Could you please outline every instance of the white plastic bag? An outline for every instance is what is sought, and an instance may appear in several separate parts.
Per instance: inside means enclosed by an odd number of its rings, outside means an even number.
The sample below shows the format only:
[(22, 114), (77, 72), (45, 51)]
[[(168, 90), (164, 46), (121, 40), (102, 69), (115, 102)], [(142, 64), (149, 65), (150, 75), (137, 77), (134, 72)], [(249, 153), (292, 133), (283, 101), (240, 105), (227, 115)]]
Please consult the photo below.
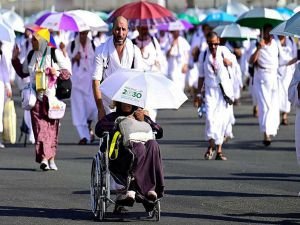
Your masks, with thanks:
[(36, 93), (31, 86), (31, 84), (29, 84), (25, 87), (24, 87), (21, 93), (22, 104), (22, 108), (25, 110), (31, 110), (35, 105), (37, 100)]

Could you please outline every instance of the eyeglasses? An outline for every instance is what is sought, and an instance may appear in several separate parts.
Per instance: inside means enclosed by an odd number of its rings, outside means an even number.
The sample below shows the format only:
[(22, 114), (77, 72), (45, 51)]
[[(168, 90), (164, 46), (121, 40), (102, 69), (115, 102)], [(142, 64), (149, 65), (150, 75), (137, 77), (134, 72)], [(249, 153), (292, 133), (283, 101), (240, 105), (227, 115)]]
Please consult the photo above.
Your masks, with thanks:
[(219, 43), (208, 43), (208, 46), (215, 46), (215, 47), (219, 45)]

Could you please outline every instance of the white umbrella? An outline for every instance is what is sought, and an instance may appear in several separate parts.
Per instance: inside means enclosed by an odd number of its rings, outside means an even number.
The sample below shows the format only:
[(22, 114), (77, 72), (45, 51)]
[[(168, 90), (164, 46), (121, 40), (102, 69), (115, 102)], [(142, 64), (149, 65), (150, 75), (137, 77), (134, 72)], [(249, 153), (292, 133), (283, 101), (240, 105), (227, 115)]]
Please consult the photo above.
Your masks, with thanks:
[(237, 24), (233, 23), (234, 24), (226, 25), (222, 25), (215, 28), (214, 30), (218, 35), (219, 37), (229, 39), (236, 40), (257, 39), (257, 37), (251, 29), (246, 27), (243, 27)]
[(14, 30), (18, 32), (24, 33), (25, 31), (24, 22), (21, 16), (17, 14), (14, 10), (15, 9), (10, 10), (3, 9), (2, 8), (0, 12), (5, 23), (11, 27)]
[(10, 27), (4, 23), (0, 15), (0, 41), (14, 42), (15, 41), (15, 37), (16, 37), (14, 32), (11, 27)]
[(112, 100), (126, 103), (134, 105), (139, 107), (151, 109), (177, 109), (187, 100), (187, 96), (183, 92), (175, 83), (167, 78), (162, 74), (148, 71), (144, 71), (125, 69), (120, 69), (104, 80), (100, 87), (103, 94)]
[(238, 17), (239, 16), (248, 11), (249, 11), (249, 8), (245, 5), (241, 3), (229, 0), (225, 4), (219, 7), (219, 9), (227, 13)]
[(286, 25), (284, 31), (289, 33), (292, 34), (299, 36), (300, 36), (300, 12), (297, 12), (296, 14), (291, 17), (291, 18), (286, 21)]
[(108, 31), (108, 24), (107, 24), (95, 13), (85, 10), (70, 10), (72, 11), (67, 11), (71, 14), (73, 14), (81, 18), (87, 25), (91, 27), (91, 30), (104, 31)]

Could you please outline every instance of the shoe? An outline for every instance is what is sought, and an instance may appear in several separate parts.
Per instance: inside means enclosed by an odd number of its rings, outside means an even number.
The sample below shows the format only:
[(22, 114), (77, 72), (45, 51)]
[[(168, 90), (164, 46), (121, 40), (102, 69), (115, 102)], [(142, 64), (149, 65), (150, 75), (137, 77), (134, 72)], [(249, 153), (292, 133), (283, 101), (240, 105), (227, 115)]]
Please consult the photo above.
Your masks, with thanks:
[(125, 195), (123, 194), (121, 194), (117, 195), (116, 202), (117, 205), (123, 206), (127, 206), (132, 207), (135, 201), (135, 192), (133, 191), (127, 191)]
[(258, 111), (257, 106), (254, 106), (253, 109), (253, 117), (256, 117), (257, 119), (258, 115)]
[(266, 147), (271, 145), (271, 140), (263, 140), (263, 143)]
[(154, 191), (149, 191), (147, 194), (147, 199), (154, 202), (155, 201), (157, 200), (157, 193)]
[(87, 138), (83, 138), (79, 141), (78, 145), (86, 145), (88, 141)]
[(146, 212), (152, 212), (154, 209), (156, 203), (151, 202), (147, 201), (143, 201), (142, 203), (144, 207)]
[(46, 171), (50, 170), (48, 162), (49, 161), (43, 160), (40, 165), (40, 169), (44, 170), (42, 171)]
[(94, 131), (90, 131), (90, 143), (93, 143), (95, 140), (95, 136), (93, 132)]
[(50, 170), (52, 170), (57, 171), (58, 169), (58, 168), (55, 163), (54, 160), (49, 160), (49, 166)]
[(114, 210), (113, 209), (113, 214), (118, 214), (127, 213), (128, 211), (124, 206), (118, 205), (116, 203)]
[(4, 149), (5, 147), (5, 145), (4, 144), (0, 142), (0, 149)]
[(221, 153), (217, 153), (215, 159), (216, 160), (221, 160), (226, 161), (227, 159), (228, 158)]
[(204, 159), (207, 160), (211, 160), (213, 157), (215, 150), (210, 148), (209, 147), (206, 153), (205, 152)]

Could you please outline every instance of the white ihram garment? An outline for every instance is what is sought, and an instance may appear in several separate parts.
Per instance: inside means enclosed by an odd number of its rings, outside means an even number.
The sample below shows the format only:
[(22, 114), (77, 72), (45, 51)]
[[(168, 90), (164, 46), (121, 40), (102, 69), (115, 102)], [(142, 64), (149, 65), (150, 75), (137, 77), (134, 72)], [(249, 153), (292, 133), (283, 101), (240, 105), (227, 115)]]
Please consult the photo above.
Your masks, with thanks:
[(294, 64), (287, 66), (286, 64), (292, 59), (297, 57), (297, 47), (294, 41), (287, 37), (286, 40), (286, 44), (287, 45), (283, 46), (279, 43), (278, 44), (280, 53), (279, 56), (278, 80), (279, 99), (280, 105), (279, 104), (280, 111), (284, 112), (289, 113), (291, 109), (291, 105), (289, 101), (288, 100), (288, 88), (291, 81), (292, 80), (295, 69), (295, 64)]
[(73, 124), (76, 128), (80, 138), (81, 139), (85, 138), (90, 142), (90, 135), (87, 120), (95, 121), (97, 117), (97, 110), (95, 102), (93, 98), (92, 85), (92, 80), (90, 75), (92, 72), (92, 65), (94, 58), (94, 52), (90, 38), (87, 41), (85, 47), (82, 46), (79, 40), (79, 35), (74, 39), (75, 43), (73, 51), (71, 49), (71, 43), (68, 47), (70, 57), (73, 58), (79, 52), (81, 56), (80, 63), (75, 62), (72, 66), (72, 83), (71, 106), (72, 118)]
[(272, 40), (271, 44), (263, 47), (259, 50), (259, 54), (257, 62), (259, 64), (255, 67), (254, 82), (253, 86), (257, 101), (258, 109), (258, 117), (260, 129), (261, 132), (264, 132), (268, 135), (276, 135), (279, 125), (280, 116), (279, 112), (278, 93), (277, 71), (278, 65), (278, 49), (276, 41)]
[[(205, 138), (208, 140), (213, 139), (217, 145), (223, 144), (224, 136), (233, 138), (232, 130), (232, 126), (234, 123), (234, 118), (232, 106), (228, 105), (225, 101), (222, 94), (219, 84), (221, 78), (224, 89), (229, 98), (233, 98), (233, 89), (232, 82), (229, 77), (228, 69), (224, 65), (223, 61), (223, 57), (228, 59), (232, 61), (232, 55), (228, 49), (223, 46), (219, 46), (217, 50), (216, 56), (215, 63), (211, 54), (208, 49), (206, 55), (205, 60), (203, 60), (205, 53), (201, 53), (199, 60), (199, 77), (204, 78), (205, 92), (206, 116)], [(212, 65), (216, 65), (215, 66), (218, 75), (214, 72)]]
[(183, 90), (184, 90), (185, 86), (186, 74), (181, 72), (184, 65), (189, 63), (189, 55), (190, 47), (189, 43), (182, 37), (180, 36), (179, 35), (177, 44), (171, 47), (170, 54), (168, 58), (168, 75), (170, 79), (174, 81), (177, 85), (177, 86)]
[(4, 105), (6, 93), (6, 89), (11, 90), (11, 88), (9, 76), (9, 69), (6, 58), (6, 52), (4, 51), (3, 51), (1, 56), (0, 54), (0, 133), (4, 132), (3, 131), (3, 115)]
[(300, 71), (299, 64), (297, 64), (293, 78), (288, 89), (288, 98), (291, 103), (296, 109), (295, 129), (295, 138), (296, 154), (298, 163), (300, 166), (300, 100), (298, 97), (298, 92), (297, 87), (300, 81)]
[[(92, 75), (92, 80), (98, 80), (100, 81), (111, 75), (115, 71), (121, 68), (129, 68), (133, 65), (134, 68), (139, 69), (143, 69), (143, 63), (141, 54), (140, 50), (137, 46), (133, 45), (132, 41), (127, 38), (125, 44), (125, 46), (121, 60), (120, 60), (116, 49), (113, 42), (113, 37), (109, 37), (107, 41), (96, 48), (93, 70)], [(113, 111), (110, 106), (112, 101), (104, 96), (102, 96), (103, 103), (106, 114), (108, 114)], [(103, 67), (107, 67), (106, 69)], [(134, 58), (134, 63), (133, 61)]]

